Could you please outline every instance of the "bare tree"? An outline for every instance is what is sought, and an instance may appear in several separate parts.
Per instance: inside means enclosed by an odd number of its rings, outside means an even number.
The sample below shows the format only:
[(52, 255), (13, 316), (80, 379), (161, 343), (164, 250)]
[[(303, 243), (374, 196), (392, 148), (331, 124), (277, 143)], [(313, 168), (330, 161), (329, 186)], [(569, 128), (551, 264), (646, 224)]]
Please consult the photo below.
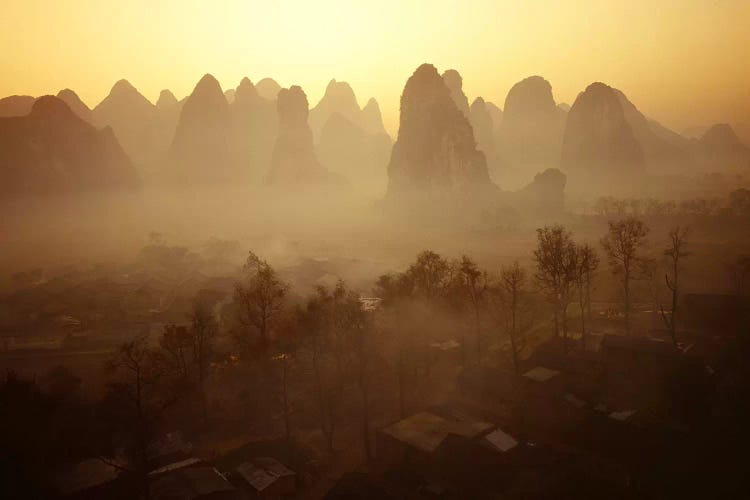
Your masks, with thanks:
[(174, 381), (184, 389), (190, 382), (192, 363), (191, 355), (192, 341), (189, 329), (183, 325), (168, 324), (164, 326), (164, 330), (159, 340), (160, 351), (155, 353), (167, 373), (171, 374)]
[(208, 419), (208, 407), (205, 386), (210, 370), (210, 365), (213, 355), (213, 343), (218, 327), (209, 306), (196, 299), (188, 316), (191, 325), (166, 325), (159, 341), (159, 350), (153, 354), (164, 370), (165, 375), (172, 382), (174, 391), (194, 394), (198, 396), (201, 414), (205, 425)]
[(565, 340), (567, 341), (567, 310), (571, 300), (571, 290), (576, 278), (576, 247), (571, 237), (571, 233), (562, 226), (556, 225), (537, 229), (538, 245), (534, 253), (537, 269), (535, 276), (536, 281), (554, 307), (555, 330), (558, 337), (562, 331)]
[(391, 320), (391, 332), (396, 345), (395, 364), (398, 382), (398, 397), (400, 414), (401, 418), (406, 418), (406, 396), (409, 358), (412, 358), (414, 340), (411, 328), (407, 326), (406, 321), (414, 289), (413, 282), (407, 273), (383, 275), (378, 278), (375, 289), (376, 295), (381, 298), (384, 310), (388, 312)]
[(373, 327), (370, 314), (364, 310), (357, 294), (348, 290), (341, 284), (346, 293), (338, 309), (339, 320), (349, 333), (356, 375), (357, 387), (359, 388), (362, 404), (362, 433), (365, 455), (369, 461), (372, 457), (370, 438), (370, 382), (373, 358), (377, 352), (373, 337)]
[(500, 286), (504, 294), (504, 298), (507, 305), (509, 320), (507, 330), (510, 338), (512, 357), (516, 374), (520, 375), (520, 361), (519, 357), (521, 348), (519, 336), (520, 310), (519, 312), (521, 296), (524, 292), (525, 283), (527, 279), (525, 271), (516, 260), (511, 266), (503, 268), (501, 272), (500, 282)]
[(242, 325), (253, 330), (257, 333), (262, 347), (268, 346), (274, 321), (283, 308), (283, 303), (288, 291), (288, 285), (279, 279), (275, 271), (266, 261), (262, 260), (251, 251), (243, 268), (246, 275), (245, 283), (237, 283), (235, 287), (235, 301), (239, 307), (239, 320)]
[(308, 299), (304, 307), (298, 310), (298, 318), (300, 326), (304, 333), (304, 344), (309, 353), (312, 366), (316, 396), (318, 403), (321, 430), (326, 439), (329, 452), (333, 452), (335, 432), (337, 427), (338, 408), (341, 378), (331, 372), (335, 371), (326, 366), (331, 354), (331, 334), (333, 319), (333, 295), (326, 287), (321, 286), (316, 289), (316, 294)]
[(451, 273), (451, 267), (448, 261), (438, 254), (428, 250), (422, 252), (418, 255), (415, 263), (410, 266), (407, 272), (413, 283), (415, 291), (428, 299), (434, 299), (441, 295), (445, 290), (446, 286), (450, 283)]
[(164, 369), (154, 351), (148, 347), (145, 337), (141, 337), (132, 341), (126, 342), (119, 346), (107, 363), (106, 368), (116, 376), (108, 388), (108, 395), (104, 398), (122, 414), (117, 420), (125, 427), (121, 430), (126, 435), (134, 465), (133, 469), (140, 481), (144, 496), (148, 499), (148, 488), (147, 475), (149, 471), (149, 459), (148, 450), (154, 436), (154, 426), (164, 411), (176, 401), (177, 396), (176, 392), (167, 390), (163, 385), (164, 379)]
[(582, 343), (584, 350), (586, 345), (586, 319), (591, 317), (591, 294), (593, 278), (599, 264), (599, 259), (593, 247), (587, 244), (582, 244), (577, 247), (577, 265), (576, 280), (578, 291), (578, 298), (580, 309), (581, 319)]
[[(458, 266), (458, 274), (461, 283), (461, 287), (468, 298), (472, 309), (475, 334), (476, 338), (477, 359), (477, 363), (481, 363), (481, 320), (480, 315), (484, 300), (484, 296), (487, 288), (487, 273), (481, 270), (473, 260), (466, 256), (462, 256), (461, 260)], [(462, 345), (462, 356), (464, 367), (466, 363), (465, 341)]]
[(676, 330), (677, 312), (678, 306), (680, 263), (681, 259), (689, 255), (686, 249), (689, 229), (685, 227), (676, 226), (670, 230), (669, 235), (670, 241), (670, 245), (664, 252), (671, 265), (672, 277), (667, 273), (665, 276), (666, 287), (671, 291), (672, 298), (671, 315), (667, 314), (662, 306), (660, 307), (661, 315), (675, 345), (677, 344)]
[(641, 249), (644, 245), (649, 229), (641, 220), (631, 216), (617, 221), (610, 221), (607, 235), (602, 239), (601, 243), (608, 257), (613, 273), (620, 276), (624, 294), (624, 310), (627, 334), (631, 334), (631, 281), (638, 277), (637, 272), (643, 260), (640, 254)]
[(201, 405), (201, 410), (204, 424), (208, 422), (208, 403), (205, 385), (210, 373), (211, 362), (214, 355), (214, 342), (218, 330), (218, 326), (212, 311), (208, 305), (195, 299), (190, 316), (191, 326), (190, 330), (192, 345), (192, 357), (196, 372), (197, 384)]
[(739, 255), (729, 266), (728, 265), (730, 278), (733, 290), (738, 296), (744, 296), (750, 293), (750, 254)]
[(291, 450), (292, 435), (291, 424), (291, 410), (289, 398), (289, 373), (290, 355), (287, 353), (281, 353), (271, 358), (275, 361), (279, 361), (281, 365), (282, 376), (281, 377), (281, 402), (285, 428), (285, 435), (288, 449)]

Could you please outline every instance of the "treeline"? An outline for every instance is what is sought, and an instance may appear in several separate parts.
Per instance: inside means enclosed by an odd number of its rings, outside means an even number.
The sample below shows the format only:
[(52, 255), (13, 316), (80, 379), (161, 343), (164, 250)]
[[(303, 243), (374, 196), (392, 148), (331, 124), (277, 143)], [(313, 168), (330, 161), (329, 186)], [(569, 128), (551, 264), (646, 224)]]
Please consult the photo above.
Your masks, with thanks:
[(731, 192), (727, 198), (698, 198), (679, 201), (669, 200), (660, 200), (652, 198), (617, 198), (610, 196), (599, 197), (592, 207), (593, 213), (598, 216), (607, 217), (639, 216), (648, 217), (691, 216), (736, 216), (745, 217), (750, 216), (750, 190), (741, 188)]

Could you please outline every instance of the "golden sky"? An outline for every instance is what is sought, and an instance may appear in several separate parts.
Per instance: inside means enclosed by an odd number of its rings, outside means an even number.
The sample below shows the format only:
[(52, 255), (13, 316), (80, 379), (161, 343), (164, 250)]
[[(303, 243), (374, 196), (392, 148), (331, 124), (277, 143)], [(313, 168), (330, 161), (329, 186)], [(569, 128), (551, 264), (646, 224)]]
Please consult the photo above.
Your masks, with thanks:
[(750, 0), (569, 0), (379, 0), (178, 1), (174, 0), (0, 0), (0, 96), (15, 94), (43, 95), (70, 86), (92, 107), (105, 97), (115, 80), (126, 78), (153, 102), (162, 88), (169, 88), (181, 99), (206, 71), (215, 75), (225, 88), (236, 86), (244, 75), (255, 82), (269, 75), (282, 85), (301, 84), (314, 106), (331, 77), (351, 83), (362, 106), (370, 96), (379, 100), (388, 129), (397, 128), (399, 95), (408, 76), (423, 62), (433, 63), (441, 70), (455, 68), (464, 76), (464, 88), (470, 100), (479, 95), (502, 106), (510, 86), (525, 77), (539, 73), (551, 82), (556, 101), (570, 103), (592, 81), (602, 81), (622, 90), (644, 113), (679, 131), (686, 126), (724, 122), (750, 122)]

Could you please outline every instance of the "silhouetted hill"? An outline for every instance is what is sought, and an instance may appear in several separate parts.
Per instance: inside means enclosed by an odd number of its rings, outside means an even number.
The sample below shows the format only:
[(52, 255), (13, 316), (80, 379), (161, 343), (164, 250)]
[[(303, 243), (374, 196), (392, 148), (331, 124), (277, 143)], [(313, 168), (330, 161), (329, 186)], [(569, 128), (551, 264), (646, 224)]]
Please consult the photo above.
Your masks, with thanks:
[(495, 104), (489, 101), (485, 102), (488, 112), (489, 112), (493, 122), (493, 126), (495, 130), (499, 130), (502, 121), (503, 115), (503, 111)]
[(536, 174), (532, 182), (510, 196), (514, 202), (515, 207), (522, 211), (529, 210), (536, 214), (558, 214), (563, 213), (565, 206), (565, 190), (567, 179), (566, 175), (558, 169), (552, 168)]
[(170, 162), (179, 181), (189, 183), (205, 183), (224, 182), (247, 178), (249, 168), (238, 173), (230, 145), (231, 135), (231, 123), (229, 106), (218, 82), (211, 74), (205, 74), (198, 83), (184, 104), (182, 108), (172, 144), (169, 153)]
[(13, 95), (0, 99), (0, 117), (26, 116), (29, 113), (36, 99), (35, 97), (23, 95)]
[(728, 168), (746, 168), (750, 169), (750, 148), (741, 141), (730, 125), (726, 124), (717, 124), (712, 126), (703, 134), (698, 143), (701, 159), (706, 167), (719, 169)]
[(275, 102), (262, 97), (248, 78), (243, 78), (235, 92), (235, 100), (229, 105), (232, 124), (232, 145), (236, 159), (242, 169), (247, 168), (252, 178), (259, 179), (264, 177), (269, 171), (271, 162), (271, 156), (278, 126), (278, 119)]
[(160, 94), (156, 104), (157, 109), (165, 110), (178, 105), (178, 101), (172, 92), (167, 89), (165, 89), (160, 92)]
[(434, 66), (423, 63), (407, 81), (401, 99), (400, 124), (398, 138), (393, 148), (388, 169), (389, 179), (388, 192), (391, 196), (411, 192), (455, 192), (472, 193), (492, 187), (484, 154), (477, 149), (471, 125), (452, 99), (448, 88)]
[(5, 194), (58, 193), (138, 187), (140, 183), (135, 169), (109, 127), (100, 131), (76, 115), (65, 102), (53, 96), (43, 96), (35, 102), (29, 114), (21, 117), (6, 117), (0, 119), (0, 192)]
[(57, 97), (67, 104), (70, 109), (79, 117), (92, 125), (94, 122), (92, 110), (85, 104), (73, 90), (69, 89), (64, 89), (58, 92)]
[(274, 101), (276, 100), (279, 93), (282, 87), (274, 80), (270, 78), (264, 78), (259, 81), (256, 85), (256, 89), (261, 97)]
[(227, 89), (224, 93), (226, 99), (229, 104), (232, 104), (235, 98), (236, 89)]
[(453, 69), (449, 69), (442, 74), (442, 78), (449, 90), (451, 97), (458, 108), (468, 119), (470, 114), (468, 98), (463, 91), (462, 86), (463, 81), (459, 72)]
[(323, 97), (318, 104), (310, 110), (309, 117), (309, 121), (310, 127), (313, 133), (314, 141), (317, 142), (323, 127), (330, 117), (336, 112), (354, 124), (359, 124), (361, 112), (355, 95), (349, 84), (345, 82), (339, 82), (334, 79), (329, 82)]
[(637, 175), (644, 171), (645, 161), (643, 149), (637, 140), (624, 112), (618, 91), (602, 83), (590, 84), (576, 99), (568, 114), (561, 156), (561, 168), (568, 174), (582, 175), (599, 181), (604, 180), (623, 179)]
[(613, 89), (617, 96), (622, 107), (625, 119), (631, 127), (634, 137), (643, 150), (645, 161), (650, 171), (661, 171), (665, 170), (674, 171), (685, 171), (687, 163), (691, 161), (688, 150), (690, 146), (689, 141), (678, 134), (664, 127), (657, 122), (647, 119), (621, 91)]
[(385, 169), (390, 155), (391, 139), (385, 132), (378, 104), (374, 99), (370, 99), (364, 108), (360, 110), (355, 93), (349, 84), (334, 79), (329, 82), (324, 95), (316, 106), (310, 111), (309, 122), (318, 156), (324, 165), (333, 172), (344, 176), (355, 185), (373, 187), (382, 192), (386, 181)]
[(392, 144), (390, 137), (383, 132), (379, 133), (369, 133), (336, 111), (326, 122), (321, 132), (317, 147), (317, 152), (322, 163), (332, 171), (345, 177), (352, 183), (360, 185), (367, 184), (380, 190), (385, 188), (386, 178), (385, 174)]
[(165, 89), (161, 91), (156, 104), (156, 123), (154, 127), (157, 159), (160, 162), (164, 160), (174, 138), (175, 133), (181, 110), (185, 101), (178, 101), (174, 95), (170, 90)]
[(555, 104), (550, 83), (540, 76), (532, 76), (515, 84), (508, 93), (503, 110), (503, 115), (498, 134), (497, 152), (507, 163), (509, 167), (520, 172), (538, 171), (543, 168), (558, 166), (566, 113)]
[(142, 164), (152, 160), (158, 146), (154, 134), (156, 107), (126, 80), (120, 80), (114, 85), (109, 94), (93, 111), (94, 124), (99, 127), (111, 126), (121, 145), (136, 164)]
[(287, 186), (336, 181), (337, 177), (333, 175), (320, 165), (314, 151), (312, 134), (308, 121), (309, 108), (307, 98), (303, 90), (298, 86), (293, 86), (288, 89), (282, 89), (277, 96), (278, 126), (278, 131), (272, 155), (271, 166), (267, 179), (268, 185)]
[(489, 167), (491, 171), (496, 167), (496, 162), (494, 128), (494, 123), (491, 112), (489, 107), (482, 97), (477, 97), (471, 105), (469, 115), (478, 149), (484, 153)]
[(733, 151), (747, 151), (748, 147), (742, 143), (732, 128), (729, 124), (724, 123), (722, 124), (716, 124), (712, 126), (704, 133), (700, 139), (701, 144), (706, 147), (716, 150)]
[(503, 111), (495, 104), (491, 102), (485, 102), (486, 108), (492, 120), (493, 126), (493, 144), (495, 151), (495, 157), (498, 164), (502, 165), (502, 163), (498, 149), (501, 141), (500, 137), (500, 133), (503, 117)]
[(360, 126), (367, 132), (371, 134), (387, 134), (383, 123), (381, 111), (377, 102), (374, 98), (370, 98), (362, 109), (360, 120)]

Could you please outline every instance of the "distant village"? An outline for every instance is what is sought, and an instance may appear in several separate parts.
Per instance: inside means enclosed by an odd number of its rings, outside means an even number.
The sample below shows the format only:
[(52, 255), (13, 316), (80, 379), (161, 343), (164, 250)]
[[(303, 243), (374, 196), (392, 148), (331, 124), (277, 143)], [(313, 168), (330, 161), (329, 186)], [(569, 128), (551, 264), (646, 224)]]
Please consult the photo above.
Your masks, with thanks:
[[(737, 490), (743, 480), (741, 440), (748, 380), (744, 360), (750, 305), (747, 292), (750, 269), (741, 257), (730, 272), (736, 286), (732, 293), (696, 294), (675, 285), (669, 309), (640, 290), (627, 305), (592, 300), (593, 276), (620, 276), (614, 239), (628, 237), (617, 224), (629, 224), (633, 260), (644, 259), (639, 239), (648, 231), (632, 216), (613, 223), (602, 242), (608, 265), (562, 226), (540, 227), (532, 268), (511, 264), (492, 276), (466, 256), (453, 261), (426, 250), (403, 272), (382, 274), (368, 291), (355, 291), (339, 278), (362, 262), (306, 259), (279, 271), (251, 252), (243, 266), (239, 243), (213, 239), (197, 252), (167, 244), (156, 232), (130, 265), (66, 269), (53, 276), (38, 268), (13, 275), (13, 291), (2, 296), (2, 341), (0, 359), (6, 372), (0, 398), (8, 404), (27, 406), (31, 394), (50, 408), (48, 427), (71, 434), (53, 439), (38, 492), (61, 498), (237, 499), (242, 498), (617, 498), (714, 497)], [(673, 268), (667, 267), (667, 284), (676, 284), (687, 257), (688, 231), (670, 231)]]

